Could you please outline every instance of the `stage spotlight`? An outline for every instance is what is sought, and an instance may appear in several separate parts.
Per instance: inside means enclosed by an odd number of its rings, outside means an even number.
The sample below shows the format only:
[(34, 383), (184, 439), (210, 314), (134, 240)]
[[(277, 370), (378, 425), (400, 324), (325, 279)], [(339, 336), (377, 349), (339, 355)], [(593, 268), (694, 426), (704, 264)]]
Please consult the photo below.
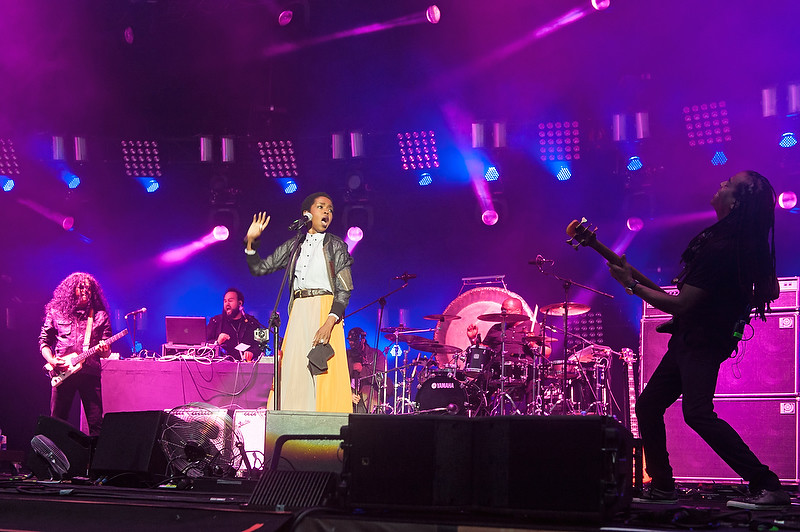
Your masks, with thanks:
[[(131, 177), (149, 179), (154, 182), (156, 178), (161, 177), (160, 159), (158, 145), (157, 141), (134, 141), (121, 141), (122, 157), (126, 174)], [(154, 189), (147, 192), (154, 192), (158, 187), (157, 181)]]
[(494, 210), (488, 209), (483, 212), (481, 216), (481, 220), (485, 225), (490, 226), (495, 225), (499, 221), (499, 217), (498, 213)]
[(426, 13), (426, 19), (429, 23), (434, 24), (439, 23), (441, 16), (441, 12), (437, 5), (432, 5), (427, 8)]
[(628, 160), (626, 167), (630, 171), (635, 171), (639, 170), (644, 166), (639, 156), (631, 156)]
[(0, 181), (2, 184), (2, 188), (4, 192), (9, 192), (14, 188), (15, 184), (14, 180), (7, 176), (3, 175), (1, 176), (0, 177)]
[(795, 146), (797, 144), (797, 140), (793, 132), (787, 132), (782, 134), (781, 139), (779, 142), (779, 146), (783, 148), (787, 148)]
[(294, 147), (291, 140), (271, 140), (257, 143), (258, 152), (264, 173), (265, 177), (280, 178), (289, 178), (298, 176), (297, 164)]
[(712, 157), (711, 161), (714, 166), (721, 166), (726, 164), (728, 160), (727, 157), (723, 151), (720, 150), (715, 152), (715, 153)]
[(555, 122), (539, 123), (538, 127), (539, 131), (540, 160), (545, 161), (566, 161), (580, 159), (580, 144), (579, 125), (578, 121)]
[(420, 176), (418, 183), (421, 186), (427, 186), (431, 184), (432, 182), (432, 175), (428, 172), (423, 172)]
[(357, 226), (353, 226), (348, 229), (347, 234), (347, 238), (354, 242), (358, 242), (362, 240), (364, 235), (362, 229)]
[(62, 228), (66, 231), (72, 231), (74, 226), (74, 221), (75, 223), (74, 217), (69, 216), (65, 216), (67, 217), (64, 217), (61, 223)]
[(223, 225), (215, 226), (212, 232), (213, 237), (218, 241), (223, 241), (228, 239), (230, 234), (229, 228)]
[(569, 180), (572, 176), (571, 172), (569, 168), (565, 166), (562, 166), (559, 170), (556, 176), (559, 181), (564, 181)]
[(398, 133), (397, 136), (401, 159), (401, 165), (404, 170), (411, 170), (437, 168), (439, 167), (438, 150), (436, 143), (435, 132), (431, 131), (418, 131)]
[(689, 145), (693, 147), (708, 144), (720, 144), (725, 141), (731, 141), (731, 131), (726, 101), (719, 101), (700, 105), (684, 106), (683, 111), (684, 119)]
[(284, 10), (279, 14), (278, 18), (278, 22), (281, 27), (286, 26), (291, 23), (294, 15), (293, 11), (289, 10)]
[(147, 193), (152, 193), (158, 190), (160, 186), (158, 181), (152, 177), (138, 177), (136, 178), (145, 189)]
[(496, 166), (491, 166), (485, 171), (484, 177), (487, 182), (492, 182), (497, 181), (500, 177), (499, 171)]
[(60, 177), (63, 182), (71, 189), (75, 189), (80, 185), (81, 181), (79, 177), (73, 173), (67, 170), (62, 170)]
[(293, 179), (289, 178), (279, 178), (279, 181), (284, 193), (288, 195), (297, 192), (298, 188), (297, 184)]
[(638, 232), (642, 230), (644, 226), (644, 223), (642, 219), (638, 217), (631, 217), (626, 220), (626, 225), (630, 232)]
[(610, 0), (591, 0), (591, 4), (594, 9), (598, 11), (601, 11), (607, 9), (610, 5)]
[(778, 197), (778, 203), (781, 208), (789, 210), (794, 208), (797, 204), (797, 196), (794, 192), (790, 191), (786, 191), (781, 193)]

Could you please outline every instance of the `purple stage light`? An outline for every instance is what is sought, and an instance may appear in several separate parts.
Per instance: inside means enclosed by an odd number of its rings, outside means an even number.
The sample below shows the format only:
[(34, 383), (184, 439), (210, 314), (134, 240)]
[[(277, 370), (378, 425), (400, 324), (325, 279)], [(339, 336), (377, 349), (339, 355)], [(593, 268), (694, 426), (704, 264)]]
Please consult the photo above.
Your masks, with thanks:
[(563, 161), (576, 160), (580, 159), (580, 146), (579, 125), (578, 121), (550, 122), (542, 123), (538, 124), (539, 132), (540, 158), (543, 161)]
[(292, 21), (294, 13), (290, 10), (284, 10), (279, 14), (278, 18), (278, 22), (280, 26), (287, 26)]
[(596, 10), (601, 11), (606, 9), (611, 6), (610, 5), (610, 0), (591, 0), (592, 7)]
[(642, 219), (638, 217), (631, 217), (626, 220), (626, 225), (628, 229), (632, 232), (638, 232), (642, 230), (644, 226), (644, 223)]
[(272, 178), (287, 178), (298, 177), (298, 173), (297, 162), (295, 154), (294, 146), (291, 140), (274, 140), (270, 141), (258, 142), (257, 146), (265, 177)]
[(223, 225), (218, 225), (213, 228), (212, 233), (215, 240), (219, 241), (223, 241), (228, 239), (230, 234), (229, 228)]
[(364, 235), (363, 234), (363, 230), (357, 226), (353, 226), (348, 229), (347, 233), (347, 237), (354, 242), (358, 242), (362, 240)]
[(427, 8), (426, 13), (426, 20), (432, 24), (436, 24), (440, 21), (441, 17), (441, 12), (437, 5), (432, 5)]
[(159, 182), (155, 178), (151, 177), (138, 177), (136, 178), (145, 189), (147, 193), (153, 193), (157, 191), (160, 187)]
[(781, 193), (778, 197), (778, 203), (781, 208), (789, 210), (794, 208), (797, 204), (797, 196), (794, 192), (790, 191), (786, 191)]
[(493, 226), (499, 221), (499, 217), (498, 213), (494, 210), (486, 210), (481, 214), (481, 219), (484, 224), (488, 226)]
[(4, 192), (9, 192), (14, 188), (15, 184), (14, 180), (7, 176), (3, 175), (1, 176), (0, 177), (0, 182), (2, 182), (2, 188)]
[(19, 164), (12, 139), (6, 139), (0, 138), (0, 175), (12, 178), (20, 175), (20, 171)]
[(732, 140), (731, 131), (726, 101), (720, 101), (684, 107), (683, 110), (685, 126), (690, 147), (713, 144), (718, 144)]
[(398, 133), (397, 136), (400, 154), (402, 168), (405, 170), (411, 170), (439, 168), (438, 150), (434, 131), (414, 131), (412, 132)]
[(714, 166), (721, 166), (726, 164), (728, 160), (724, 152), (720, 150), (721, 151), (716, 151), (712, 157), (711, 161)]
[(430, 173), (428, 172), (423, 172), (420, 176), (418, 183), (421, 186), (427, 186), (431, 184), (432, 182), (432, 177)]
[(146, 177), (153, 178), (161, 177), (161, 172), (160, 159), (158, 145), (157, 141), (134, 141), (121, 141), (122, 157), (126, 175), (136, 178)]
[(635, 171), (640, 170), (643, 166), (641, 159), (637, 156), (630, 157), (626, 166), (629, 171)]
[(61, 224), (62, 228), (66, 231), (70, 231), (73, 229), (74, 225), (74, 217), (68, 216), (67, 216), (62, 220)]

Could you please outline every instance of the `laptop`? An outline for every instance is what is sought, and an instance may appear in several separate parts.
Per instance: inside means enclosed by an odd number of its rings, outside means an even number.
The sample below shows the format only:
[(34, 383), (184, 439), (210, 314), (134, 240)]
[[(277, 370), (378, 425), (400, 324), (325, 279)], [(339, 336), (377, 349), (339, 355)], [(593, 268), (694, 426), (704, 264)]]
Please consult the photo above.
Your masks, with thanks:
[(166, 316), (166, 340), (168, 344), (189, 345), (202, 345), (206, 343), (206, 317), (192, 317)]

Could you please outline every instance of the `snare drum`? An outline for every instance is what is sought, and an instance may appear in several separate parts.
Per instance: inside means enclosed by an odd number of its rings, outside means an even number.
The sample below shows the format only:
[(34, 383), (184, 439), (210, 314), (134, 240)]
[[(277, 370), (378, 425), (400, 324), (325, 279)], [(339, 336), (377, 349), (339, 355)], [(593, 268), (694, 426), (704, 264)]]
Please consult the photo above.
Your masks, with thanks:
[(477, 377), (483, 373), (489, 366), (490, 361), (494, 356), (494, 352), (486, 346), (471, 346), (466, 351), (466, 364), (463, 372), (470, 377)]
[[(550, 362), (548, 366), (544, 368), (544, 377), (551, 379), (562, 379), (564, 376), (564, 360)], [(567, 362), (566, 369), (566, 379), (574, 379), (578, 377), (579, 373), (577, 362)]]
[(418, 411), (422, 413), (433, 410), (436, 413), (463, 415), (467, 415), (467, 395), (461, 383), (453, 378), (446, 376), (436, 376), (426, 380), (416, 394), (416, 402)]

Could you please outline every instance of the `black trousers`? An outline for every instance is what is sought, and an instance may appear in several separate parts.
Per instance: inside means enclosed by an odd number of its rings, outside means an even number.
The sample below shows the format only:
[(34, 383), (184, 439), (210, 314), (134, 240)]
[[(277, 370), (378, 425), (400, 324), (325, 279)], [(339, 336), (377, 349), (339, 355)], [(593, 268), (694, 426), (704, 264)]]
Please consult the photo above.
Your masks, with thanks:
[(735, 430), (714, 412), (713, 398), (721, 362), (727, 356), (718, 350), (689, 348), (677, 334), (670, 340), (668, 349), (636, 403), (636, 410), (648, 473), (652, 479), (652, 487), (671, 491), (674, 487), (673, 471), (669, 461), (664, 415), (667, 408), (683, 394), (682, 411), (685, 422), (739, 475), (750, 484), (751, 491), (780, 488), (780, 480), (766, 465), (762, 464)]
[(59, 387), (52, 388), (50, 405), (51, 416), (67, 421), (69, 416), (75, 394), (79, 394), (86, 416), (90, 436), (99, 436), (101, 428), (103, 415), (101, 381), (100, 376), (81, 371), (73, 374), (61, 383)]

